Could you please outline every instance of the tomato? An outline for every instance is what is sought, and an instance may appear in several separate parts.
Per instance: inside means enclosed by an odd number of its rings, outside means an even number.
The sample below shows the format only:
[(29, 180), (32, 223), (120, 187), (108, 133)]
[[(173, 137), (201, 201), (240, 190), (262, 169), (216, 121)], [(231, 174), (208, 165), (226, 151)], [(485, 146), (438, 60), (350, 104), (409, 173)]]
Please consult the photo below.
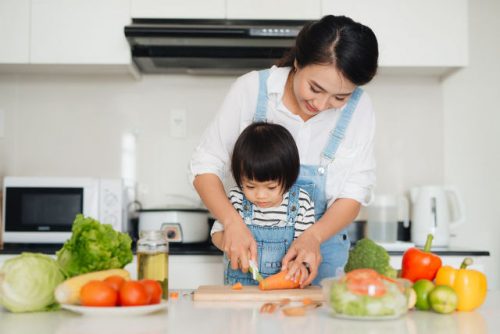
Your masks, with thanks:
[(143, 284), (137, 281), (125, 281), (121, 287), (119, 293), (120, 305), (125, 306), (139, 306), (148, 304), (150, 298), (146, 289)]
[(126, 280), (122, 277), (117, 275), (113, 275), (108, 277), (103, 281), (106, 283), (116, 290), (117, 291), (119, 291), (121, 287), (121, 286), (125, 281)]
[(358, 269), (350, 272), (346, 274), (345, 278), (348, 290), (355, 294), (361, 295), (365, 295), (378, 297), (384, 295), (386, 292), (386, 287), (382, 280), (382, 277), (375, 271), (371, 269)]
[(149, 297), (150, 297), (149, 304), (157, 304), (161, 302), (162, 294), (162, 288), (159, 282), (155, 280), (149, 279), (145, 279), (140, 281), (141, 284), (145, 287)]
[(87, 306), (97, 306), (101, 307), (110, 306), (117, 306), (117, 301), (118, 295), (117, 291), (104, 282), (102, 281), (93, 280), (85, 284), (80, 291), (80, 301), (82, 305)]

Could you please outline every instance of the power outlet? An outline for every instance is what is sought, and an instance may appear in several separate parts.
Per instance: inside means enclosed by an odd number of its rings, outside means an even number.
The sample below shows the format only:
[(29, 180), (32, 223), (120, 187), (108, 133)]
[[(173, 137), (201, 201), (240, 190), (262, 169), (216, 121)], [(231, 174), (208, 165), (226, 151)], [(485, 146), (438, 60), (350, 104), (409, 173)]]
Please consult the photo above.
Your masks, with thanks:
[(171, 110), (170, 111), (170, 136), (176, 138), (185, 138), (187, 134), (187, 128), (186, 111), (181, 109), (173, 109)]

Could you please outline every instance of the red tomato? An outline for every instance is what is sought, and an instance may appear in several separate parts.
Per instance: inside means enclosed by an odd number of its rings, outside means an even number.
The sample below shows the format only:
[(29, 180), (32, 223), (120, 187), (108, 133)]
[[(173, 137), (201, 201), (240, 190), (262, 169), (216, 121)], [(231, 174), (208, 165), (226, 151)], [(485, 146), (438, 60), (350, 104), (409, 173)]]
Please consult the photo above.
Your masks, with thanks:
[(162, 294), (162, 288), (159, 282), (155, 280), (149, 279), (145, 279), (140, 281), (141, 284), (145, 287), (149, 297), (150, 297), (149, 304), (157, 304), (161, 302)]
[(103, 281), (106, 283), (116, 290), (117, 291), (119, 291), (121, 287), (121, 286), (125, 281), (126, 280), (122, 277), (117, 275), (113, 275), (108, 277)]
[(104, 282), (102, 281), (93, 280), (85, 284), (80, 291), (80, 303), (85, 306), (97, 306), (102, 307), (109, 306), (117, 306), (117, 301), (118, 295), (117, 291)]
[(148, 304), (150, 299), (147, 291), (143, 284), (137, 281), (125, 281), (121, 287), (119, 292), (120, 306), (139, 306)]

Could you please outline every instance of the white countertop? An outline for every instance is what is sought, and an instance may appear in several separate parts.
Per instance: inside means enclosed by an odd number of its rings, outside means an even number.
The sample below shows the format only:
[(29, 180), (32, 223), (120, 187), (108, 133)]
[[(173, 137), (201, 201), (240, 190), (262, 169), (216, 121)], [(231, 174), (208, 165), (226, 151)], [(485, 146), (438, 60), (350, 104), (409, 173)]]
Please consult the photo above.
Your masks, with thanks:
[(301, 333), (354, 333), (370, 334), (381, 333), (385, 334), (448, 333), (480, 334), (498, 332), (500, 325), (500, 291), (489, 291), (485, 304), (474, 312), (456, 312), (450, 315), (443, 315), (431, 312), (411, 311), (406, 315), (396, 320), (376, 321), (358, 321), (338, 319), (331, 317), (326, 306), (309, 312), (305, 317), (285, 317), (280, 311), (273, 314), (259, 314), (259, 308), (263, 303), (193, 302), (190, 295), (181, 293), (179, 299), (169, 301), (168, 310), (144, 316), (100, 317), (84, 316), (65, 311), (17, 314), (10, 313), (0, 307), (0, 334), (84, 334), (96, 333), (111, 334), (164, 334), (168, 333), (193, 334), (217, 334), (230, 333), (247, 334), (281, 333), (286, 334)]

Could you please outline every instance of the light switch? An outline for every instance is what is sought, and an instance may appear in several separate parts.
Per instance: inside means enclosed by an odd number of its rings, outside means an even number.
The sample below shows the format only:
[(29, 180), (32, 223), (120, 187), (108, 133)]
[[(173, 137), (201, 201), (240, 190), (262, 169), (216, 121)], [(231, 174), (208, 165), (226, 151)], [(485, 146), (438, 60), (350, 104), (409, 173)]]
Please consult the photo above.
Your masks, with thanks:
[(171, 110), (170, 111), (170, 136), (176, 138), (184, 138), (186, 137), (187, 129), (186, 111), (181, 109), (173, 109)]

